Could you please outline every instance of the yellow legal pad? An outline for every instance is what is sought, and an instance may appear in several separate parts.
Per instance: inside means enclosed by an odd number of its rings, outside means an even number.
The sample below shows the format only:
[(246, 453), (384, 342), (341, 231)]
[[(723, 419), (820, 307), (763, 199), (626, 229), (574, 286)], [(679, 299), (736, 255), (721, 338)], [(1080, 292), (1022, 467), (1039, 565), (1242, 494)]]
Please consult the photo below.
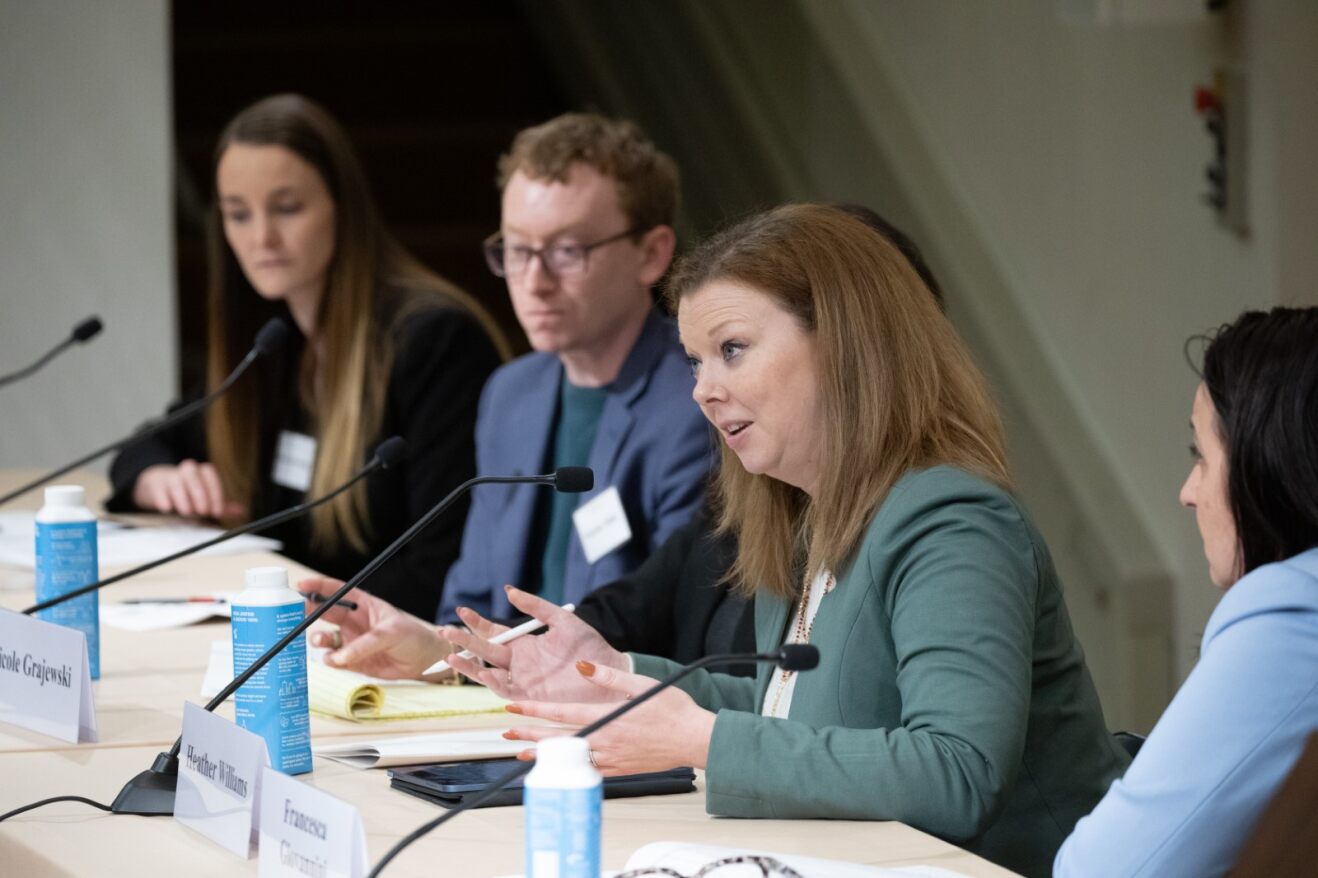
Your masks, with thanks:
[(502, 712), (508, 702), (482, 686), (465, 685), (461, 686), (430, 684), (418, 681), (388, 681), (337, 668), (333, 668), (314, 660), (307, 663), (310, 710), (315, 712), (349, 720), (397, 720), (428, 717), (440, 717)]

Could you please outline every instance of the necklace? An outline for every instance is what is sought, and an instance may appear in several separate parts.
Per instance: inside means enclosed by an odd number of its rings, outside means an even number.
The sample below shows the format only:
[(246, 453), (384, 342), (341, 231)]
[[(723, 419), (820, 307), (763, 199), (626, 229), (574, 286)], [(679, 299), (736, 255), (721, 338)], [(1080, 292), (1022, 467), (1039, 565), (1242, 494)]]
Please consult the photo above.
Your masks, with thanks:
[[(815, 617), (819, 613), (817, 608), (814, 616), (807, 618), (813, 582), (807, 575), (803, 582), (803, 590), (793, 632), (787, 642), (791, 644), (809, 643)], [(771, 716), (779, 716), (778, 710), (782, 695), (796, 670), (780, 670), (779, 684), (775, 693), (770, 713)], [(833, 589), (836, 583), (835, 577), (831, 571), (826, 571), (823, 586), (823, 596), (827, 596)]]

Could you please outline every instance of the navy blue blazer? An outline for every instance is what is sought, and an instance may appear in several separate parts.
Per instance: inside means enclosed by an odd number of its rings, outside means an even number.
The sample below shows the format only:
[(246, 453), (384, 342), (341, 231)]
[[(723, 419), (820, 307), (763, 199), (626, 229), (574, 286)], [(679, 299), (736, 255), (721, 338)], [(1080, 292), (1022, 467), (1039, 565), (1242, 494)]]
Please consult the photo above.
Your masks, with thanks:
[[(615, 381), (610, 385), (588, 461), (582, 462), (594, 471), (594, 489), (578, 498), (578, 507), (612, 486), (618, 490), (632, 534), (632, 539), (590, 564), (574, 528), (566, 560), (564, 602), (578, 602), (595, 588), (618, 579), (640, 564), (677, 528), (688, 521), (699, 505), (713, 459), (712, 431), (692, 398), (693, 380), (673, 323), (656, 311), (650, 315)], [(532, 485), (482, 485), (474, 488), (459, 558), (448, 571), (437, 620), (455, 622), (457, 606), (467, 606), (490, 618), (517, 616), (502, 593), (504, 583), (517, 584), (538, 541), (532, 538), (538, 493), (549, 489)], [(476, 427), (476, 467), (479, 475), (527, 475), (545, 472), (563, 370), (555, 354), (531, 353), (501, 367), (490, 378), (481, 396)]]

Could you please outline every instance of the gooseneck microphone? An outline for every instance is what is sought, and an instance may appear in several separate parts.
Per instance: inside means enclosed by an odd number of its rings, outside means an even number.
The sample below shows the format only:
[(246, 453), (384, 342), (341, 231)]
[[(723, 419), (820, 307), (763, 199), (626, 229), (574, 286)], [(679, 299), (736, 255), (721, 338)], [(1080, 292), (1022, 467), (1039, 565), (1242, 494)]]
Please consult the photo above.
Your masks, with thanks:
[(69, 347), (76, 343), (84, 343), (90, 340), (100, 333), (103, 328), (103, 324), (99, 317), (92, 316), (85, 319), (75, 326), (70, 335), (30, 365), (7, 375), (0, 376), (0, 387), (22, 379), (36, 372)]
[[(472, 478), (461, 484), (427, 512), (357, 573), (307, 615), (304, 619), (230, 682), (205, 705), (205, 710), (213, 711), (248, 680), (353, 589), (358, 587), (416, 536), (439, 517), (460, 497), (477, 484), (535, 484), (551, 486), (560, 492), (579, 493), (593, 488), (593, 472), (587, 467), (562, 467), (552, 474), (531, 476), (485, 476)], [(122, 789), (110, 807), (111, 812), (150, 816), (173, 815), (178, 770), (178, 754), (182, 745), (179, 737), (169, 751), (158, 753), (151, 768), (138, 774)]]
[(278, 318), (272, 318), (258, 331), (253, 346), (236, 367), (215, 390), (200, 399), (180, 408), (166, 417), (150, 423), (129, 436), (89, 453), (14, 490), (0, 498), (0, 505), (47, 483), (105, 454), (115, 451), (160, 432), (189, 418), (208, 407), (228, 391), (252, 364), (258, 359), (276, 352), (285, 344), (289, 331), (285, 323)]
[[(623, 702), (619, 707), (576, 732), (574, 736), (584, 738), (629, 712), (699, 669), (720, 665), (772, 662), (785, 671), (806, 671), (817, 667), (820, 658), (818, 648), (810, 644), (785, 644), (777, 650), (767, 653), (724, 654), (707, 656), (683, 667), (634, 698)], [(377, 878), (386, 866), (409, 845), (464, 811), (480, 806), (533, 768), (534, 763), (529, 761), (517, 765), (491, 783), (477, 795), (464, 798), (459, 805), (423, 825), (402, 839), (383, 856), (369, 874), (367, 878)]]
[(324, 504), (348, 490), (358, 482), (378, 470), (386, 470), (398, 464), (406, 455), (406, 441), (396, 436), (385, 440), (378, 446), (371, 460), (347, 481), (330, 492), (312, 501), (307, 501), (230, 530), (213, 538), (169, 555), (35, 604), (22, 611), (27, 616), (113, 584), (242, 535), (263, 531), (289, 520), (299, 517)]

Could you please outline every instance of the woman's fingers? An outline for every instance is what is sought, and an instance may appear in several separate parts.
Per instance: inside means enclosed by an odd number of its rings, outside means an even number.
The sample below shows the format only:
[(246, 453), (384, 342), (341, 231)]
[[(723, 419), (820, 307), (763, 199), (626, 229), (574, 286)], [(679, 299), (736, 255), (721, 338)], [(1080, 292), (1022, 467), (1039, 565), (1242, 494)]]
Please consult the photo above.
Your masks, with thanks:
[(198, 464), (194, 460), (188, 459), (181, 462), (178, 469), (178, 477), (191, 509), (191, 514), (204, 517), (211, 516), (210, 499), (199, 472)]
[(218, 472), (212, 464), (203, 464), (198, 467), (198, 477), (207, 498), (206, 514), (210, 517), (217, 519), (223, 517), (226, 511), (226, 502), (223, 488)]
[(440, 632), (443, 637), (459, 649), (464, 649), (481, 659), (493, 665), (506, 668), (511, 663), (511, 651), (508, 646), (491, 644), (483, 638), (471, 632), (455, 628), (447, 628)]
[[(518, 701), (507, 706), (508, 712), (537, 718), (561, 725), (579, 728), (593, 722), (616, 706), (611, 704), (595, 704), (561, 703), (537, 701)], [(562, 730), (547, 730), (541, 727), (540, 731), (545, 733), (527, 739), (538, 740), (544, 737), (561, 736)]]
[(193, 512), (191, 502), (180, 478), (170, 478), (167, 483), (166, 488), (168, 496), (167, 508), (161, 511), (172, 512), (182, 516), (191, 516)]
[(485, 686), (501, 698), (511, 699), (523, 693), (513, 691), (508, 682), (509, 678), (507, 670), (500, 668), (486, 668), (479, 662), (473, 659), (462, 658), (456, 655), (451, 655), (447, 660), (451, 668), (469, 678)]
[(573, 614), (559, 606), (536, 595), (519, 589), (511, 585), (504, 585), (505, 591), (509, 601), (516, 609), (549, 625), (561, 624), (565, 619), (572, 618)]
[(652, 678), (585, 661), (578, 661), (575, 666), (578, 672), (592, 683), (604, 689), (617, 693), (625, 699), (631, 699), (644, 693), (659, 682)]
[(472, 609), (465, 607), (457, 607), (457, 614), (470, 631), (487, 640), (507, 630), (506, 626), (488, 620)]

